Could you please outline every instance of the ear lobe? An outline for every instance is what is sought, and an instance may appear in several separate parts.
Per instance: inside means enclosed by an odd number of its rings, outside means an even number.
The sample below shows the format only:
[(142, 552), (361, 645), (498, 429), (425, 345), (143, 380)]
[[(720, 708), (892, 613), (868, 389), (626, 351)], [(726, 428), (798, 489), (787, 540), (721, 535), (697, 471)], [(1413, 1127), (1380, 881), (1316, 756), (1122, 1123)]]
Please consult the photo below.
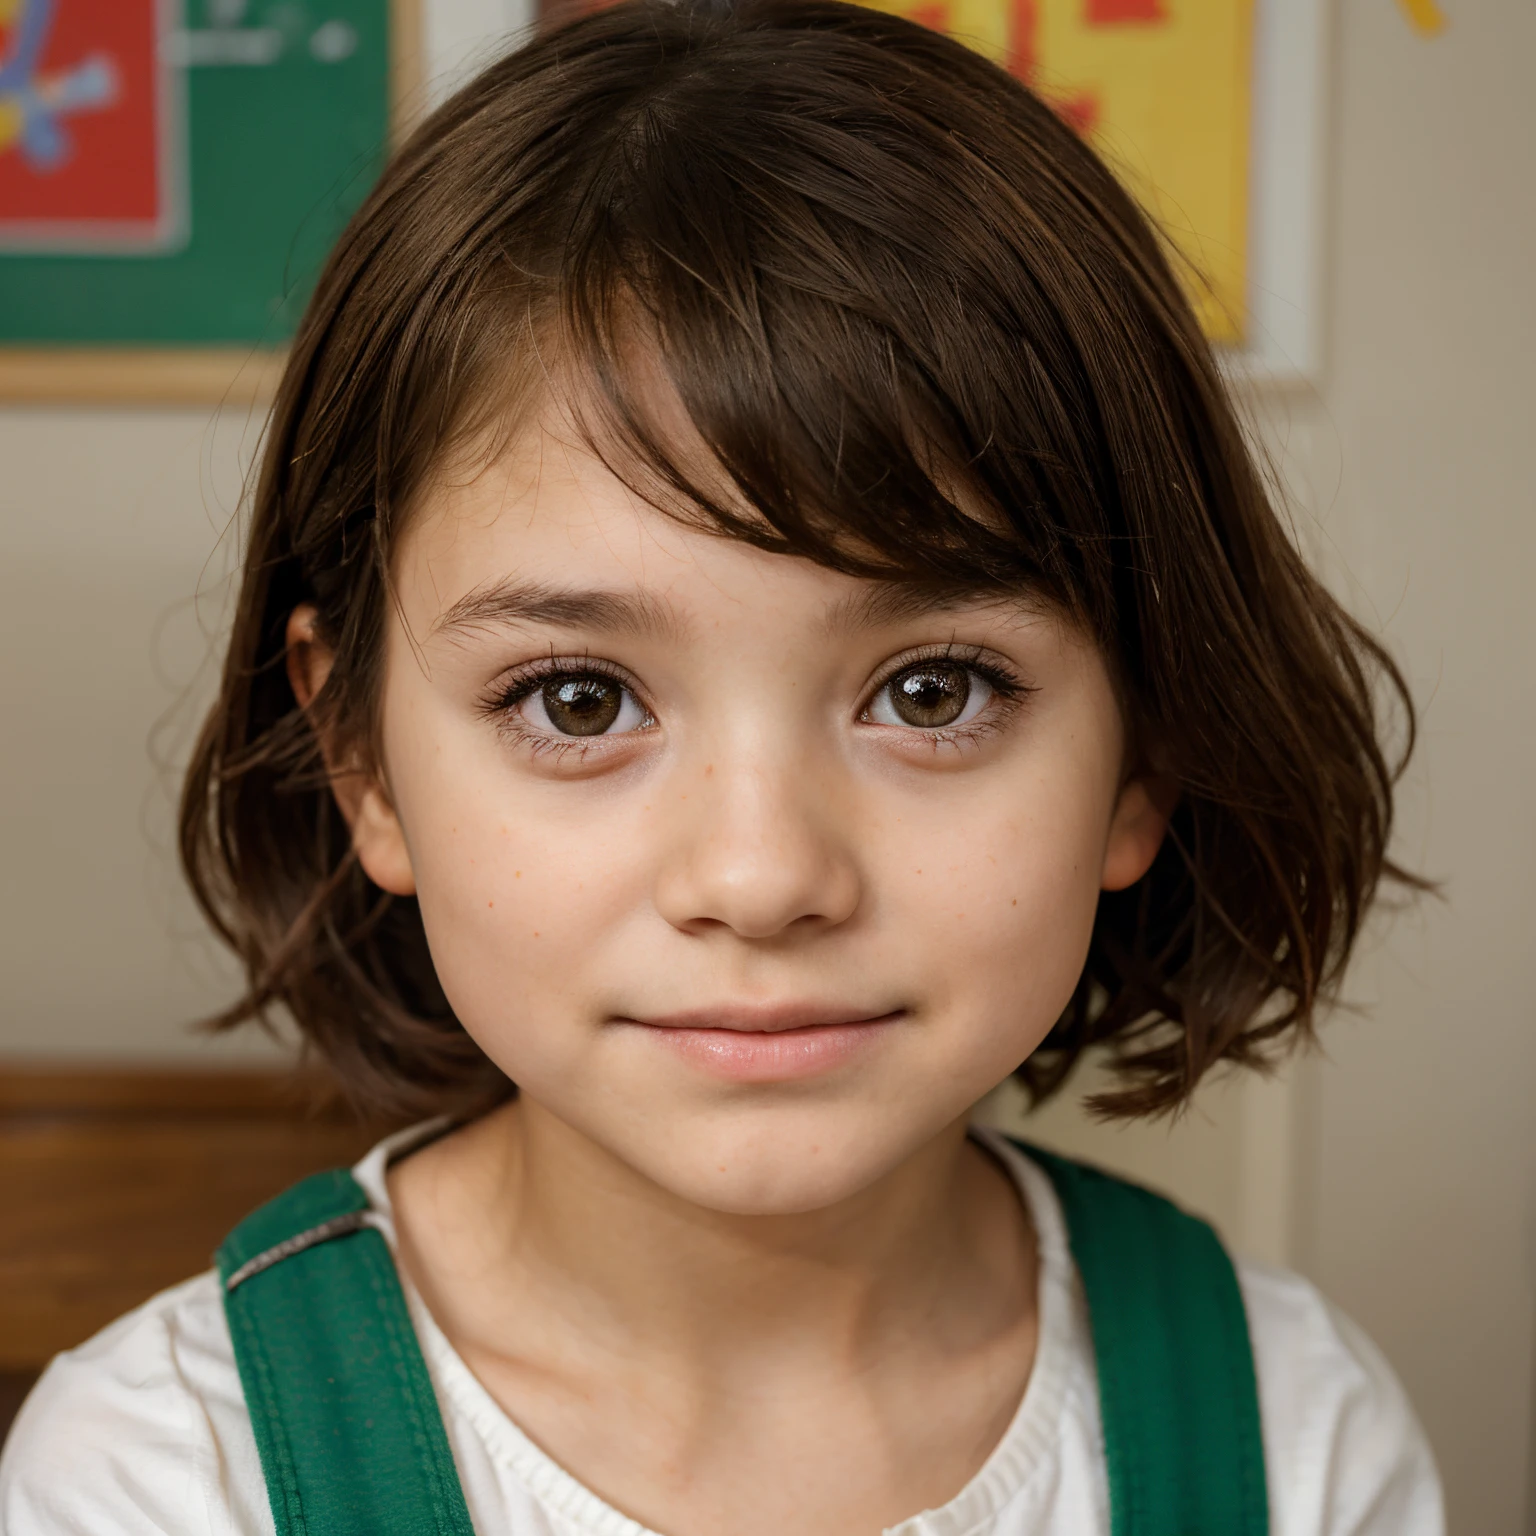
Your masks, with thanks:
[[(375, 778), (354, 772), (340, 779), (332, 778), (333, 793), (350, 827), (352, 844), (364, 871), (376, 886), (394, 895), (407, 896), (416, 894), (414, 874), (402, 825), (384, 790)], [(351, 807), (344, 797), (343, 782), (351, 787)]]
[(350, 830), (353, 847), (366, 874), (380, 888), (398, 896), (414, 895), (416, 888), (403, 828), (378, 775), (347, 763), (336, 752), (311, 710), (330, 673), (336, 658), (319, 634), (317, 610), (310, 604), (300, 605), (291, 613), (286, 630), (286, 671), (295, 696), (316, 731), (332, 794)]
[(1110, 825), (1101, 877), (1101, 888), (1110, 891), (1123, 890), (1139, 881), (1151, 866), (1162, 844), (1170, 818), (1179, 798), (1176, 781), (1165, 777), (1149, 775), (1130, 779), (1122, 788)]

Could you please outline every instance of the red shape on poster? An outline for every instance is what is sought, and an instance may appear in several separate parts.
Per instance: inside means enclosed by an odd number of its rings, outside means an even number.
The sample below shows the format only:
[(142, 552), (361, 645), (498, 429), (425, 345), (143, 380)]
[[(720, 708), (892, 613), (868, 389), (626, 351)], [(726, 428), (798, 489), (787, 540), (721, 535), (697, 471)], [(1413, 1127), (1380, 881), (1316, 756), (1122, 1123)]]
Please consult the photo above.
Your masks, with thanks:
[(1028, 82), (1038, 62), (1038, 32), (1039, 18), (1036, 0), (1013, 0), (1010, 33), (1010, 71)]
[[(1009, 69), (1017, 78), (1038, 89), (1040, 83), (1034, 78), (1038, 62), (1038, 42), (1039, 14), (1036, 0), (1012, 0), (1011, 41), (1009, 52)], [(1095, 92), (1082, 91), (1067, 95), (1042, 91), (1055, 113), (1080, 135), (1088, 136), (1098, 124), (1100, 104)]]
[(28, 233), (67, 232), (88, 249), (94, 233), (105, 247), (126, 243), (153, 243), (163, 233), (169, 216), (166, 138), (171, 129), (158, 59), (158, 0), (0, 0), (0, 242)]
[(923, 3), (906, 13), (908, 18), (919, 25), (938, 32), (945, 32), (949, 29), (950, 7), (947, 0), (932, 0), (932, 3)]

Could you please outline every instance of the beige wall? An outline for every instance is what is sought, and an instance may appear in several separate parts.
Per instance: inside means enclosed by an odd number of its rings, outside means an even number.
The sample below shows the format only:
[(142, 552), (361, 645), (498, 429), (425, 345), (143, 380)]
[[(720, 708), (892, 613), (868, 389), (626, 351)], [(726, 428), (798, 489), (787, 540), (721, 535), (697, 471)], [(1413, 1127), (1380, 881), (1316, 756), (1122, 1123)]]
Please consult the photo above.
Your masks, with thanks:
[(1044, 1124), (1051, 1138), (1147, 1173), (1218, 1218), (1237, 1245), (1264, 1257), (1280, 1251), (1365, 1324), (1401, 1373), (1430, 1434), (1445, 1477), (1453, 1536), (1536, 1536), (1536, 947), (1529, 938), (1536, 910), (1536, 609), (1529, 594), (1536, 563), (1536, 176), (1536, 8), (1526, 0), (1441, 0), (1451, 25), (1433, 41), (1417, 37), (1388, 0), (1351, 0), (1336, 7), (1332, 48), (1325, 362), (1317, 389), (1260, 402), (1265, 433), (1297, 494), (1302, 537), (1357, 611), (1387, 636), (1423, 708), (1420, 751), (1405, 787), (1399, 857), (1445, 882), (1444, 897), (1380, 919), (1351, 972), (1351, 1010), (1328, 1022), (1324, 1051), (1277, 1087), (1210, 1094), (1205, 1111), (1172, 1132), (1093, 1130), (1053, 1109)]
[[(1402, 857), (1447, 880), (1446, 897), (1382, 926), (1352, 974), (1357, 1012), (1330, 1022), (1326, 1055), (1270, 1086), (1218, 1085), (1177, 1128), (1095, 1129), (1062, 1104), (1034, 1123), (1035, 1135), (1140, 1173), (1217, 1218), (1239, 1248), (1300, 1266), (1364, 1323), (1398, 1366), (1426, 1421), (1446, 1475), (1456, 1536), (1536, 1536), (1527, 1483), (1536, 1384), (1536, 990), (1530, 937), (1536, 818), (1533, 808), (1536, 522), (1531, 415), (1536, 399), (1535, 9), (1528, 0), (1443, 0), (1452, 25), (1432, 42), (1413, 35), (1392, 0), (1351, 0), (1338, 7), (1332, 53), (1326, 366), (1317, 392), (1264, 401), (1265, 419), (1301, 501), (1303, 536), (1363, 613), (1388, 634), (1424, 706), (1424, 740), (1405, 800)], [(229, 981), (177, 888), (169, 841), (170, 788), (154, 758), (174, 759), (192, 712), (156, 727), (194, 682), (207, 646), (189, 598), (201, 588), (216, 623), (224, 556), (215, 547), (236, 499), (253, 429), (239, 412), (210, 427), (205, 413), (13, 411), (0, 411), (0, 646), (5, 724), (0, 762), (0, 1052), (159, 1055), (202, 1051), (184, 1021), (226, 996)]]
[[(227, 562), (217, 541), (236, 501), (255, 432), (238, 412), (212, 426), (207, 412), (9, 410), (0, 412), (0, 755), (0, 1052), (101, 1057), (206, 1055), (211, 1047), (188, 1033), (187, 1022), (230, 996), (230, 969), (203, 931), (175, 873), (173, 817), (175, 771), (197, 722), (193, 701), (211, 666), (205, 629), (219, 623)], [(239, 1055), (261, 1050), (260, 1040), (224, 1043)]]
[(1526, 0), (1443, 0), (1452, 25), (1432, 43), (1411, 36), (1391, 5), (1350, 0), (1339, 8), (1329, 372), (1311, 435), (1313, 478), (1327, 531), (1402, 659), (1424, 708), (1424, 736), (1400, 845), (1404, 857), (1447, 881), (1445, 903), (1425, 903), (1356, 969), (1356, 989), (1369, 1014), (1334, 1026), (1329, 1067), (1314, 1076), (1300, 1258), (1343, 1306), (1365, 1317), (1417, 1399), (1443, 1463), (1457, 1533), (1508, 1536), (1536, 1531), (1528, 1484), (1536, 1353), (1536, 945), (1536, 811), (1531, 788), (1536, 747), (1536, 609), (1529, 594), (1536, 565), (1536, 463), (1531, 452), (1536, 373), (1536, 9)]

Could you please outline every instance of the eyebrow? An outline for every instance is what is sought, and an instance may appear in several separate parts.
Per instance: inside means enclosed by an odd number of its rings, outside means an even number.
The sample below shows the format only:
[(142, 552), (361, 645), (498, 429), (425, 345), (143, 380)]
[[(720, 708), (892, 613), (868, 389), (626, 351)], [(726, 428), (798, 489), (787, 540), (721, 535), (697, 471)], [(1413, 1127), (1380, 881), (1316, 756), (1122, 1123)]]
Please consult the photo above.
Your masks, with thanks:
[[(453, 603), (433, 626), (433, 633), (451, 636), (490, 628), (541, 623), (613, 634), (625, 633), (672, 639), (681, 638), (685, 628), (672, 608), (651, 593), (555, 587), (545, 584), (502, 581), (474, 590)], [(1028, 610), (1038, 606), (1038, 600), (1028, 593), (1013, 594), (920, 582), (881, 581), (832, 605), (822, 624), (827, 635), (886, 626), (970, 608), (1019, 607)]]
[(825, 621), (826, 633), (833, 634), (864, 628), (879, 628), (950, 612), (978, 608), (1018, 608), (1032, 612), (1040, 607), (1039, 597), (1027, 591), (1013, 593), (912, 581), (879, 581), (861, 593), (852, 594), (830, 608)]
[(679, 634), (682, 627), (673, 609), (652, 594), (555, 587), (544, 584), (502, 581), (470, 592), (450, 606), (433, 626), (433, 634), (457, 634), (509, 625), (546, 624), (611, 633), (631, 633), (671, 637)]

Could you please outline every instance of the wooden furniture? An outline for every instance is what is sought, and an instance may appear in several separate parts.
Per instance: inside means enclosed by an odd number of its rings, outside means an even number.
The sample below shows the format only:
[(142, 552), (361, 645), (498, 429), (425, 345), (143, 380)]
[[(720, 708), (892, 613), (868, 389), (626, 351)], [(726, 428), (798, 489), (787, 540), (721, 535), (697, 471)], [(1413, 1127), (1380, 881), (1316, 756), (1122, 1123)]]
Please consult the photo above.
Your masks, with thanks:
[(243, 1215), (306, 1173), (356, 1160), (391, 1125), (361, 1122), (319, 1075), (268, 1071), (155, 1069), (0, 1063), (0, 1439), (35, 1376), (55, 1353), (76, 1344), (158, 1291), (207, 1268), (218, 1241)]

